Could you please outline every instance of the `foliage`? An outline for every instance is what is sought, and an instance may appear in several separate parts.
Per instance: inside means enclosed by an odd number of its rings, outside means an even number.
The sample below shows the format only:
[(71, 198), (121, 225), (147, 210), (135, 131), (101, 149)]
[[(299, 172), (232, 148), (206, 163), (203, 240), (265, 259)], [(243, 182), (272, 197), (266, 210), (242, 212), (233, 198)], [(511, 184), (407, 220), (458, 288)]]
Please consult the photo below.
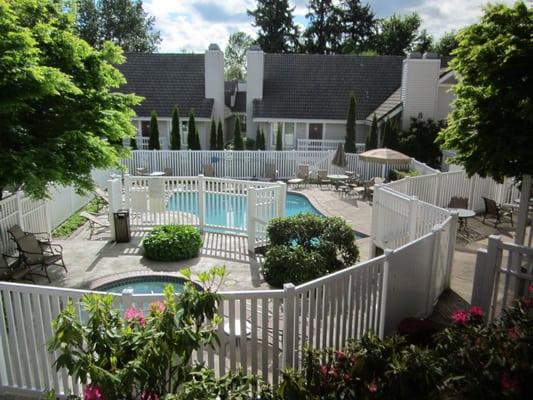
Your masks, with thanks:
[(198, 230), (194, 227), (186, 225), (161, 225), (153, 228), (146, 236), (143, 240), (142, 244), (147, 258), (160, 261), (176, 261), (196, 257), (202, 245), (202, 238)]
[(248, 15), (254, 18), (253, 26), (258, 28), (257, 36), (257, 42), (264, 52), (271, 53), (286, 53), (297, 52), (299, 45), (298, 41), (299, 37), (299, 31), (298, 27), (294, 22), (293, 16), (294, 8), (290, 8), (288, 0), (257, 0), (256, 10), (247, 10)]
[(138, 150), (137, 142), (136, 141), (136, 137), (134, 136), (130, 138), (130, 146), (131, 150)]
[(197, 130), (196, 125), (194, 114), (195, 113), (191, 110), (189, 114), (188, 127), (188, 149), (191, 150), (201, 150), (199, 135)]
[(233, 149), (236, 150), (242, 150), (244, 149), (244, 145), (241, 133), (241, 129), (240, 120), (241, 119), (237, 118), (235, 120), (234, 130), (233, 141)]
[(257, 142), (256, 146), (257, 150), (266, 150), (266, 140), (264, 131), (258, 127), (257, 136)]
[(140, 98), (131, 94), (117, 94), (116, 89), (126, 81), (114, 66), (124, 62), (120, 49), (108, 43), (99, 52), (75, 35), (73, 17), (61, 8), (58, 2), (27, 0), (10, 1), (0, 0), (0, 94), (0, 189), (5, 186), (24, 187), (25, 192), (34, 197), (46, 197), (49, 183), (61, 185), (74, 185), (79, 192), (93, 190), (91, 173), (93, 169), (121, 168), (120, 160), (128, 154), (128, 150), (121, 145), (122, 139), (135, 135), (135, 129), (130, 120), (134, 114), (131, 107), (139, 103)]
[(282, 130), (281, 125), (278, 125), (278, 128), (276, 132), (276, 144), (275, 149), (278, 151), (284, 150), (283, 149)]
[(144, 11), (140, 0), (77, 0), (78, 6), (78, 12), (76, 18), (76, 30), (80, 37), (87, 41), (90, 45), (96, 48), (103, 48), (105, 41), (110, 41), (121, 47), (128, 52), (154, 52), (161, 41), (160, 33), (155, 30), (155, 18)]
[(390, 17), (379, 20), (377, 27), (377, 33), (374, 37), (373, 42), (373, 48), (379, 55), (403, 55), (411, 49), (418, 35), (418, 30), (421, 24), (421, 18), (416, 12), (409, 15), (402, 16), (394, 14)]
[[(151, 303), (147, 309), (126, 308), (124, 315), (113, 304), (113, 295), (84, 295), (77, 306), (69, 300), (65, 308), (52, 323), (54, 334), (48, 350), (57, 352), (58, 356), (54, 364), (57, 369), (65, 368), (71, 376), (75, 376), (85, 385), (83, 398), (116, 399), (158, 399), (169, 393), (176, 393), (179, 386), (194, 379), (194, 371), (189, 363), (193, 351), (202, 346), (212, 346), (218, 343), (216, 327), (221, 318), (216, 314), (220, 297), (215, 293), (225, 272), (222, 266), (199, 275), (204, 290), (198, 291), (192, 283), (190, 270), (183, 271), (187, 278), (183, 293), (174, 295), (172, 286), (168, 285), (164, 291), (164, 300)], [(78, 305), (87, 316), (86, 322), (80, 321)]]
[(439, 136), (439, 142), (443, 148), (457, 150), (457, 155), (452, 161), (463, 165), (468, 174), (478, 174), (484, 177), (488, 175), (501, 182), (505, 176), (519, 176), (523, 174), (533, 174), (533, 158), (530, 153), (533, 146), (533, 103), (531, 95), (533, 91), (533, 70), (530, 65), (533, 58), (533, 47), (530, 42), (533, 35), (533, 8), (529, 7), (523, 2), (517, 2), (512, 8), (501, 4), (487, 6), (479, 22), (464, 29), (456, 35), (459, 43), (450, 65), (460, 78), (453, 89), (457, 96), (453, 105), (453, 110), (448, 119), (448, 125)]
[(300, 214), (292, 217), (272, 219), (267, 228), (267, 235), (271, 246), (267, 252), (263, 268), (263, 273), (267, 282), (274, 286), (280, 286), (284, 283), (298, 284), (324, 275), (351, 265), (357, 261), (359, 254), (353, 231), (340, 217), (323, 217), (310, 214)]
[(210, 139), (210, 150), (217, 150), (217, 128), (214, 119), (211, 120)]
[(431, 52), (434, 50), (434, 40), (432, 36), (428, 33), (426, 29), (422, 29), (414, 44), (413, 49), (413, 51), (422, 53)]
[(436, 140), (440, 131), (445, 127), (445, 121), (435, 121), (431, 119), (425, 120), (421, 118), (411, 118), (411, 123), (408, 130), (399, 132), (399, 150), (404, 153), (417, 160), (425, 163), (434, 168), (440, 166), (441, 152)]
[(399, 140), (398, 135), (399, 131), (398, 126), (396, 121), (392, 119), (388, 119), (383, 123), (382, 134), (383, 138), (382, 139), (382, 147), (398, 150), (399, 148)]
[(346, 153), (356, 153), (356, 102), (355, 95), (352, 94), (350, 97), (349, 107), (346, 126), (345, 149)]
[(81, 209), (72, 215), (64, 222), (55, 229), (52, 233), (53, 237), (57, 238), (60, 237), (68, 237), (81, 226), (87, 222), (86, 219), (80, 216), (80, 212), (84, 211), (92, 213), (98, 212), (104, 206), (99, 200), (99, 198), (95, 198), (86, 205)]
[(369, 150), (376, 149), (378, 146), (378, 124), (376, 114), (374, 114), (373, 117), (371, 127), (368, 135), (366, 139), (365, 148), (365, 150)]
[(444, 33), (442, 37), (436, 43), (434, 47), (435, 52), (443, 56), (450, 56), (452, 52), (458, 45), (458, 41), (456, 37), (456, 33), (453, 31)]
[(342, 0), (339, 5), (338, 10), (340, 10), (343, 36), (342, 47), (342, 52), (346, 54), (350, 53), (359, 54), (363, 53), (372, 49), (372, 41), (374, 34), (374, 30), (376, 23), (375, 15), (369, 4), (362, 5), (360, 0)]
[(391, 169), (389, 173), (389, 181), (394, 181), (402, 179), (408, 177), (415, 177), (420, 175), (419, 171), (413, 170), (399, 170)]
[(254, 43), (254, 39), (246, 33), (238, 31), (233, 33), (229, 36), (228, 43), (225, 48), (224, 57), (225, 57), (224, 68), (225, 69), (224, 74), (226, 80), (236, 80), (241, 81), (245, 79), (246, 75), (246, 54), (248, 50)]
[(149, 137), (149, 149), (152, 150), (160, 150), (159, 132), (158, 126), (157, 115), (155, 111), (152, 111), (151, 116), (150, 126)]
[(221, 121), (219, 119), (217, 130), (217, 149), (219, 150), (223, 150), (224, 148), (224, 141), (223, 126)]
[(246, 137), (245, 140), (245, 146), (246, 150), (256, 150), (256, 140), (252, 139), (253, 138)]
[(305, 47), (305, 51), (312, 54), (326, 54), (339, 52), (342, 28), (340, 16), (338, 11), (332, 0), (310, 0), (308, 6), (309, 11), (306, 17), (308, 23), (303, 35)]
[(172, 113), (171, 126), (171, 130), (170, 134), (171, 138), (171, 150), (181, 150), (181, 135), (180, 130), (181, 128), (180, 123), (179, 112), (179, 107), (175, 106)]

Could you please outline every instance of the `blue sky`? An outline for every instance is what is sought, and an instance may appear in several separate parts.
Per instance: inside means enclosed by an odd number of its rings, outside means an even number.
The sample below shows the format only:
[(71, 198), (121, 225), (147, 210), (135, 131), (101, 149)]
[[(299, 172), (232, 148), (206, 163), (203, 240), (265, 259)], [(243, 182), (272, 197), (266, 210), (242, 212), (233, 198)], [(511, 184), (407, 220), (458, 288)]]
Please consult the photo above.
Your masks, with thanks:
[[(247, 16), (246, 10), (255, 8), (256, 0), (144, 0), (144, 9), (156, 17), (156, 25), (162, 36), (161, 52), (173, 52), (186, 51), (203, 52), (210, 43), (218, 43), (222, 50), (226, 46), (228, 35), (239, 30), (255, 35), (255, 31), (251, 24), (252, 19)], [(460, 28), (476, 21), (481, 13), (482, 7), (488, 0), (370, 0), (369, 3), (380, 18), (394, 13), (405, 14), (416, 11), (422, 16), (424, 28), (437, 37), (446, 31)], [(288, 0), (295, 8), (295, 22), (305, 27), (305, 15), (307, 11), (307, 0)], [(503, 0), (504, 3), (512, 4), (515, 0)]]

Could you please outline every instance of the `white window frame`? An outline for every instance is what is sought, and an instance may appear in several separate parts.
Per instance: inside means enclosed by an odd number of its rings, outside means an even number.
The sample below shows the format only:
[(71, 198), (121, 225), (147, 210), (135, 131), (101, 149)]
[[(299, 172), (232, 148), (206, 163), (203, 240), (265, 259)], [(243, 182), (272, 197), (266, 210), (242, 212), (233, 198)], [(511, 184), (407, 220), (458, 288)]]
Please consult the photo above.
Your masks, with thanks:
[[(289, 149), (295, 148), (296, 144), (296, 122), (292, 121), (288, 121), (280, 122), (282, 121), (271, 122), (271, 146), (275, 148), (276, 144), (276, 138), (278, 127), (281, 124), (282, 134), (282, 142), (283, 148), (291, 148)], [(291, 134), (287, 134), (287, 125), (292, 123), (293, 129)], [(287, 141), (287, 136), (292, 136), (292, 144), (289, 146), (286, 145)]]

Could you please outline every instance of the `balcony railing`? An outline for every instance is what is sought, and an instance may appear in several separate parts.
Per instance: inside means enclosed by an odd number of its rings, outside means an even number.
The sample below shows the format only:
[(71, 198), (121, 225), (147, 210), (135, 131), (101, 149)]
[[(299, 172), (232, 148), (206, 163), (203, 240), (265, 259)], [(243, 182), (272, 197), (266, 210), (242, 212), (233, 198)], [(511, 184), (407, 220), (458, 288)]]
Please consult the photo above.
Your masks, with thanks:
[[(329, 140), (307, 139), (298, 139), (297, 144), (297, 150), (306, 151), (315, 151), (336, 150), (339, 144), (343, 144), (346, 142), (343, 140)], [(365, 151), (365, 143), (356, 143), (356, 152), (360, 153)]]

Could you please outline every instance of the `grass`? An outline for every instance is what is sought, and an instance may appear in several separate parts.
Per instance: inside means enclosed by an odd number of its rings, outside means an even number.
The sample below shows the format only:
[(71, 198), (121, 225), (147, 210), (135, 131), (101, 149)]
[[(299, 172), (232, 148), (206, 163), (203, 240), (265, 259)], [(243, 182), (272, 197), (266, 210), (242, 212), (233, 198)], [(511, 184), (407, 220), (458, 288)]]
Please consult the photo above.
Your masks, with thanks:
[(85, 206), (72, 215), (64, 222), (53, 231), (52, 234), (55, 237), (68, 237), (81, 226), (85, 224), (86, 219), (80, 216), (80, 213), (84, 211), (89, 212), (98, 212), (103, 206), (101, 200), (97, 197), (96, 197)]

